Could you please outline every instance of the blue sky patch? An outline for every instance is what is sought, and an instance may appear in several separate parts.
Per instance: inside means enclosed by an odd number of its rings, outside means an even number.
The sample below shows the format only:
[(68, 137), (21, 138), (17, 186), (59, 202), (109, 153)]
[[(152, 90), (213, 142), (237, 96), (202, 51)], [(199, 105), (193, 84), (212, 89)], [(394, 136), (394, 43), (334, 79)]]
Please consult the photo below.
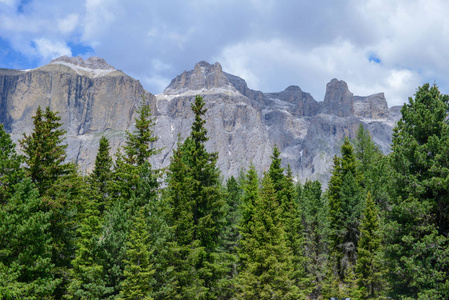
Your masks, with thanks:
[(0, 37), (0, 68), (19, 69), (25, 69), (34, 68), (38, 66), (38, 59), (36, 58), (32, 59), (13, 49), (8, 41)]
[(68, 42), (67, 45), (70, 47), (72, 54), (73, 57), (80, 56), (84, 57), (85, 55), (90, 56), (94, 53), (94, 49), (92, 47), (81, 44)]
[(22, 14), (24, 13), (24, 9), (26, 5), (32, 1), (33, 0), (21, 0), (17, 8), (17, 11)]
[(377, 64), (380, 64), (381, 63), (381, 59), (375, 54), (373, 53), (371, 54), (370, 54), (368, 58), (369, 60), (369, 62), (373, 62)]

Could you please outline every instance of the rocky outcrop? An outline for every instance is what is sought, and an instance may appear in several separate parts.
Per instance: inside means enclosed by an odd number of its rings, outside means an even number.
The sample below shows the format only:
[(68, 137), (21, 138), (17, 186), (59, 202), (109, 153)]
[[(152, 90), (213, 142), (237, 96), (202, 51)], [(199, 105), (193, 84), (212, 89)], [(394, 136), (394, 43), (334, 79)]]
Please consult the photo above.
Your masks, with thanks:
[(105, 133), (110, 139), (114, 151), (123, 143), (124, 131), (132, 127), (134, 120), (134, 112), (140, 101), (142, 95), (154, 103), (154, 96), (144, 90), (138, 81), (106, 64), (102, 59), (92, 58), (84, 62), (79, 58), (63, 58), (43, 67), (26, 71), (15, 72), (0, 70), (0, 84), (2, 113), (0, 121), (5, 123), (7, 130), (12, 133), (15, 142), (22, 137), (22, 133), (30, 133), (33, 127), (32, 117), (39, 106), (44, 107), (49, 106), (53, 111), (58, 111), (63, 123), (63, 129), (67, 131), (66, 140), (69, 145), (67, 149), (68, 159), (79, 163), (82, 169), (89, 170), (93, 164), (100, 136)]
[(151, 105), (158, 122), (154, 130), (159, 139), (155, 146), (163, 150), (151, 161), (158, 168), (169, 166), (171, 154), (179, 139), (183, 139), (189, 135), (193, 117), (190, 106), (197, 94), (203, 96), (208, 110), (206, 115), (209, 140), (206, 144), (207, 150), (219, 153), (218, 166), (225, 178), (238, 173), (252, 162), (260, 173), (269, 167), (273, 146), (279, 146), (284, 167), (289, 163), (296, 177), (303, 181), (307, 178), (321, 180), (325, 185), (330, 176), (330, 169), (334, 155), (338, 153), (344, 136), (354, 137), (358, 127), (362, 122), (370, 131), (374, 140), (385, 152), (389, 151), (392, 128), (400, 115), (397, 108), (389, 110), (383, 93), (362, 97), (353, 95), (345, 82), (334, 79), (327, 85), (324, 101), (319, 103), (309, 93), (303, 92), (299, 86), (291, 86), (279, 93), (265, 93), (250, 89), (242, 78), (223, 72), (220, 63), (199, 62), (192, 71), (185, 71), (174, 79), (162, 94), (155, 96), (145, 91), (138, 81), (109, 65), (99, 57), (88, 59), (63, 57), (53, 61), (48, 65), (33, 70), (23, 71), (0, 69), (0, 120), (17, 141), (23, 132), (29, 133), (32, 129), (32, 117), (38, 106), (49, 106), (59, 112), (67, 132), (68, 159), (77, 162), (83, 170), (89, 171), (93, 165), (100, 137), (105, 134), (110, 140), (113, 153), (123, 145), (126, 130), (133, 131), (135, 111), (143, 94)]
[(322, 113), (334, 115), (340, 117), (348, 117), (353, 116), (354, 112), (354, 96), (349, 90), (346, 82), (338, 80), (334, 78), (328, 83), (326, 87), (326, 91), (322, 108)]
[(353, 105), (354, 109), (354, 116), (361, 118), (372, 119), (387, 119), (389, 116), (389, 111), (386, 99), (385, 98), (384, 93), (379, 93), (367, 97), (363, 97), (355, 96)]

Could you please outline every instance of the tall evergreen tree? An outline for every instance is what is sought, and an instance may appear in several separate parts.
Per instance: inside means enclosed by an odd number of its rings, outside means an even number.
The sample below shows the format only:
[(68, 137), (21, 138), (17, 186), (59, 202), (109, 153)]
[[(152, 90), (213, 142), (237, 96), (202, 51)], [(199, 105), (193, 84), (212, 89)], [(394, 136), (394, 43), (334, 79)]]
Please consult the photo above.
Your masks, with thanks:
[(321, 183), (318, 181), (312, 181), (306, 180), (299, 199), (299, 203), (301, 208), (303, 225), (305, 237), (304, 248), (309, 262), (307, 265), (306, 270), (312, 279), (311, 283), (313, 287), (311, 294), (311, 299), (318, 299), (322, 292), (323, 288), (323, 282), (326, 276), (327, 250), (327, 233), (328, 223), (327, 208), (324, 200), (322, 196)]
[(147, 217), (150, 213), (149, 202), (154, 203), (159, 185), (157, 181), (157, 172), (152, 169), (149, 160), (153, 154), (159, 152), (152, 145), (157, 139), (153, 134), (153, 127), (156, 121), (152, 117), (149, 105), (143, 97), (135, 121), (136, 130), (132, 133), (127, 132), (126, 145), (123, 150), (125, 154), (118, 153), (112, 173), (107, 185), (107, 192), (110, 199), (109, 204), (110, 208), (105, 215), (105, 221), (102, 236), (103, 264), (106, 286), (112, 288), (111, 297), (118, 296), (121, 289), (121, 282), (125, 279), (124, 270), (127, 247), (127, 243), (131, 232), (133, 216), (143, 208)]
[(391, 188), (391, 209), (388, 215), (386, 249), (386, 253), (390, 267), (389, 279), (392, 289), (392, 297), (403, 297), (442, 299), (449, 296), (449, 188), (447, 181), (449, 174), (449, 126), (447, 122), (449, 106), (449, 96), (441, 94), (437, 86), (426, 84), (416, 90), (415, 98), (409, 98), (409, 103), (404, 105), (401, 110), (402, 117), (394, 130), (392, 152), (390, 156), (393, 172)]
[(65, 150), (67, 146), (63, 144), (63, 136), (66, 132), (61, 128), (60, 117), (48, 107), (43, 111), (39, 106), (33, 119), (34, 129), (32, 133), (28, 135), (24, 134), (23, 139), (19, 141), (25, 156), (25, 169), (27, 174), (36, 186), (43, 201), (45, 211), (51, 211), (51, 225), (49, 229), (52, 240), (52, 261), (55, 265), (53, 270), (56, 276), (63, 279), (62, 283), (55, 291), (54, 298), (61, 298), (65, 291), (68, 281), (68, 269), (73, 258), (77, 207), (82, 206), (80, 197), (84, 192), (84, 184), (81, 178), (77, 173), (75, 166), (71, 163), (64, 162), (66, 158)]
[(250, 227), (251, 231), (247, 233), (242, 233), (242, 238), (240, 242), (239, 253), (245, 258), (245, 263), (237, 279), (239, 291), (238, 299), (300, 299), (301, 295), (299, 289), (295, 284), (294, 276), (293, 255), (290, 247), (287, 246), (287, 239), (282, 222), (282, 211), (269, 175), (265, 175), (263, 180), (261, 196), (255, 199), (253, 221)]
[(144, 163), (149, 161), (150, 157), (161, 150), (154, 148), (154, 143), (158, 139), (154, 135), (153, 128), (156, 123), (155, 118), (152, 117), (150, 105), (147, 103), (145, 98), (142, 98), (135, 122), (136, 129), (131, 133), (127, 131), (126, 145), (123, 149), (125, 153), (123, 154), (119, 151), (116, 155), (117, 157), (108, 190), (113, 197), (123, 199), (129, 201), (137, 188), (139, 181), (140, 168)]
[(122, 288), (120, 293), (121, 299), (144, 299), (151, 300), (152, 288), (152, 276), (155, 271), (150, 261), (151, 252), (149, 247), (150, 243), (150, 236), (142, 208), (139, 210), (134, 218), (133, 228), (127, 243), (126, 259), (124, 260), (125, 266), (124, 272), (125, 280), (121, 283)]
[[(255, 204), (259, 197), (259, 181), (257, 173), (253, 164), (251, 163), (249, 169), (243, 182), (243, 192), (241, 209), (242, 213), (242, 217), (239, 226), (239, 230), (240, 234), (250, 234), (253, 226), (255, 209)], [(245, 261), (241, 259), (241, 264)]]
[(112, 291), (111, 287), (107, 288), (103, 279), (103, 268), (101, 264), (100, 241), (100, 237), (102, 226), (102, 218), (100, 217), (99, 204), (95, 196), (87, 200), (78, 232), (78, 239), (76, 244), (77, 248), (75, 257), (72, 261), (73, 268), (70, 269), (71, 281), (68, 287), (68, 293), (64, 296), (68, 299), (100, 299)]
[(67, 132), (60, 128), (63, 124), (59, 122), (61, 118), (54, 112), (47, 107), (44, 113), (39, 106), (33, 119), (34, 129), (30, 135), (24, 134), (23, 139), (19, 141), (25, 156), (26, 167), (25, 168), (28, 174), (37, 187), (41, 195), (45, 195), (53, 184), (62, 176), (68, 174), (73, 170), (73, 166), (64, 162), (66, 158), (66, 154), (65, 150), (67, 146), (62, 144), (63, 140), (62, 136)]
[(233, 282), (238, 273), (237, 269), (238, 265), (237, 247), (240, 236), (238, 228), (241, 218), (241, 207), (242, 191), (241, 187), (235, 178), (231, 176), (226, 183), (225, 203), (224, 208), (225, 221), (223, 229), (220, 234), (220, 250), (223, 255), (221, 256), (222, 260), (221, 264), (225, 266), (228, 271), (225, 274), (220, 281), (220, 291), (219, 299), (231, 299), (235, 293)]
[(355, 265), (355, 252), (359, 236), (358, 230), (359, 226), (359, 222), (363, 201), (362, 195), (359, 184), (361, 178), (357, 171), (357, 163), (353, 148), (347, 137), (344, 142), (341, 148), (341, 157), (335, 157), (333, 169), (328, 189), (329, 220), (330, 232), (329, 240), (330, 254), (336, 265), (336, 270), (342, 280), (344, 278), (345, 270), (350, 264)]
[(108, 204), (109, 191), (108, 190), (111, 177), (112, 167), (112, 159), (109, 152), (110, 150), (109, 142), (106, 137), (102, 136), (99, 143), (99, 149), (96, 157), (93, 171), (90, 175), (89, 180), (92, 191), (92, 196), (98, 198), (99, 204), (98, 208), (100, 211), (100, 217), (103, 213)]
[(103, 298), (113, 292), (113, 287), (108, 287), (104, 279), (103, 258), (103, 249), (101, 244), (104, 214), (108, 198), (108, 184), (110, 176), (112, 161), (109, 155), (109, 141), (103, 136), (100, 140), (98, 153), (97, 154), (93, 171), (87, 179), (89, 184), (85, 194), (85, 200), (79, 212), (80, 218), (79, 227), (77, 230), (77, 236), (75, 257), (72, 261), (73, 268), (69, 270), (71, 279), (65, 298), (70, 299)]
[(281, 166), (280, 152), (276, 145), (273, 150), (272, 159), (268, 174), (270, 177), (277, 196), (278, 203), (281, 207), (281, 214), (282, 222), (285, 226), (285, 232), (287, 240), (287, 246), (291, 249), (293, 256), (293, 263), (295, 284), (306, 294), (307, 292), (309, 279), (305, 273), (306, 258), (304, 254), (303, 235), (303, 231), (301, 219), (301, 213), (298, 205), (296, 201), (296, 191), (293, 182), (293, 175), (289, 166), (288, 165), (287, 175), (284, 174), (284, 170)]
[(191, 107), (195, 116), (191, 134), (180, 148), (174, 152), (171, 163), (168, 184), (169, 202), (171, 206), (170, 221), (174, 228), (177, 253), (178, 258), (188, 261), (193, 268), (187, 267), (185, 263), (175, 267), (179, 276), (179, 294), (181, 298), (199, 299), (216, 297), (218, 279), (222, 276), (224, 271), (218, 263), (218, 240), (223, 221), (222, 208), (224, 204), (219, 183), (219, 172), (216, 166), (217, 154), (207, 152), (204, 144), (208, 139), (203, 117), (206, 112), (205, 103), (201, 96), (197, 96)]
[(384, 281), (385, 269), (382, 261), (381, 260), (381, 245), (382, 239), (380, 229), (380, 225), (378, 211), (376, 205), (373, 200), (369, 191), (366, 198), (365, 208), (363, 214), (360, 232), (361, 232), (358, 250), (358, 259), (355, 268), (355, 273), (357, 276), (358, 286), (362, 288), (366, 297), (377, 297), (385, 288), (386, 282)]
[(362, 179), (360, 183), (363, 188), (371, 193), (373, 199), (377, 205), (384, 210), (387, 210), (388, 198), (388, 192), (389, 174), (390, 174), (388, 161), (379, 148), (373, 141), (369, 133), (361, 123), (358, 129), (356, 138), (352, 141), (354, 145), (354, 151), (358, 162), (357, 165), (357, 171)]
[(25, 175), (23, 170), (20, 166), (24, 160), (23, 156), (17, 154), (15, 150), (15, 144), (13, 143), (9, 134), (5, 132), (3, 124), (0, 124), (0, 205), (5, 204), (7, 199), (10, 198), (14, 191), (14, 185), (22, 181)]
[(153, 143), (157, 141), (158, 137), (154, 136), (153, 129), (156, 123), (156, 118), (152, 117), (150, 105), (147, 103), (145, 97), (142, 97), (139, 109), (137, 111), (138, 116), (135, 120), (135, 125), (136, 129), (133, 133), (127, 132), (126, 146), (124, 148), (126, 154), (125, 159), (126, 163), (133, 165), (141, 165), (159, 151), (153, 147)]
[(53, 274), (54, 265), (51, 260), (51, 237), (49, 233), (51, 218), (51, 212), (42, 212), (42, 201), (37, 190), (28, 178), (16, 185), (14, 194), (7, 200), (6, 204), (0, 206), (0, 299), (14, 299), (18, 298), (35, 299), (46, 299), (51, 297), (61, 279), (56, 279)]

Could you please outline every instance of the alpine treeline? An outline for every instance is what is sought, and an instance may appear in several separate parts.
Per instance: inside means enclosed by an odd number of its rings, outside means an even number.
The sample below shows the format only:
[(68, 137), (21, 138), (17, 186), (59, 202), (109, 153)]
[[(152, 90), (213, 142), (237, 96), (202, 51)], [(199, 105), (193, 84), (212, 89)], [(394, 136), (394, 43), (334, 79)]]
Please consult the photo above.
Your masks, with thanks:
[(48, 108), (36, 110), (33, 132), (19, 140), (20, 153), (0, 123), (0, 299), (328, 299), (332, 297), (358, 299), (449, 299), (449, 96), (441, 94), (436, 86), (422, 85), (402, 109), (402, 117), (393, 132), (391, 154), (383, 155), (362, 124), (354, 138), (341, 140), (341, 154), (335, 157), (328, 186), (323, 192), (321, 182), (297, 179), (288, 166), (282, 167), (280, 150), (274, 146), (270, 167), (262, 174), (258, 174), (252, 165), (237, 178), (231, 177), (224, 181), (217, 166), (218, 153), (209, 153), (204, 146), (208, 138), (205, 123), (206, 104), (199, 95), (190, 104), (194, 115), (190, 136), (179, 140), (172, 154), (169, 167), (163, 170), (155, 170), (150, 163), (152, 156), (161, 150), (153, 147), (158, 138), (152, 134), (156, 121), (146, 100), (142, 99), (135, 122), (135, 131), (127, 132), (125, 146), (116, 153), (111, 154), (108, 138), (101, 137), (93, 171), (83, 176), (74, 164), (66, 161), (65, 131), (61, 129), (60, 117)]

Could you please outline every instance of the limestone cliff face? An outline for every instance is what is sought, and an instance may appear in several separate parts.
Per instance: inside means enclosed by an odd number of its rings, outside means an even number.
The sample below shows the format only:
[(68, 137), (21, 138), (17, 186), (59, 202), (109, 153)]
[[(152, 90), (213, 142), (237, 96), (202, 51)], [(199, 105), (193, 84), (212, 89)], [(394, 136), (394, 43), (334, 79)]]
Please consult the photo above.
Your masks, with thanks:
[(82, 169), (90, 169), (94, 161), (99, 139), (104, 132), (109, 137), (114, 151), (123, 141), (124, 131), (132, 126), (134, 118), (134, 111), (143, 95), (154, 102), (154, 96), (144, 90), (140, 83), (132, 78), (108, 65), (101, 64), (101, 59), (92, 58), (85, 62), (80, 58), (76, 58), (72, 61), (66, 56), (43, 67), (32, 70), (12, 72), (8, 70), (0, 70), (1, 112), (1, 120), (16, 141), (22, 137), (22, 133), (30, 133), (33, 127), (32, 117), (39, 106), (44, 107), (49, 106), (53, 111), (58, 111), (64, 128), (67, 132), (68, 154), (68, 159), (78, 162)]
[[(209, 151), (219, 152), (219, 166), (225, 176), (237, 175), (240, 168), (247, 168), (252, 161), (260, 173), (268, 169), (274, 144), (279, 147), (284, 166), (290, 165), (297, 178), (303, 181), (307, 178), (321, 180), (325, 185), (329, 178), (334, 155), (338, 154), (344, 136), (354, 138), (360, 123), (364, 124), (372, 134), (374, 140), (384, 152), (389, 152), (392, 128), (400, 115), (390, 115), (386, 100), (382, 93), (365, 97), (355, 96), (350, 92), (345, 82), (334, 79), (327, 85), (324, 102), (318, 102), (308, 93), (304, 92), (297, 86), (291, 86), (279, 93), (267, 93), (251, 90), (242, 78), (223, 72), (218, 62), (212, 65), (201, 61), (193, 69), (175, 78), (163, 93), (157, 96), (158, 118), (158, 126), (156, 130), (161, 137), (159, 145), (169, 150), (175, 147), (178, 133), (184, 138), (189, 134), (193, 119), (189, 107), (196, 94), (202, 95), (208, 108), (206, 125), (211, 138), (206, 145)], [(156, 164), (163, 166), (168, 164), (169, 152), (164, 151), (159, 156)], [(169, 136), (163, 133), (170, 132)]]
[(155, 96), (145, 91), (138, 81), (117, 70), (98, 57), (87, 59), (62, 57), (53, 61), (48, 65), (33, 70), (23, 71), (0, 69), (0, 119), (16, 141), (20, 138), (23, 132), (29, 133), (32, 129), (32, 118), (38, 106), (49, 106), (59, 112), (67, 132), (68, 159), (77, 162), (83, 170), (91, 170), (102, 134), (110, 139), (113, 154), (124, 143), (126, 130), (133, 131), (135, 112), (142, 95), (147, 98), (157, 119), (157, 124), (154, 130), (159, 139), (155, 146), (164, 150), (151, 161), (157, 168), (169, 166), (171, 154), (180, 136), (182, 140), (189, 135), (193, 117), (190, 106), (197, 94), (204, 98), (208, 110), (206, 115), (209, 140), (206, 144), (207, 150), (219, 153), (218, 165), (224, 177), (235, 176), (252, 162), (260, 173), (268, 169), (274, 144), (279, 147), (284, 166), (290, 164), (295, 175), (303, 182), (306, 178), (321, 180), (325, 185), (329, 179), (333, 156), (338, 153), (344, 136), (354, 137), (361, 122), (370, 130), (374, 140), (385, 153), (389, 151), (392, 128), (401, 115), (397, 108), (388, 109), (387, 103), (382, 93), (365, 97), (353, 96), (345, 82), (334, 79), (327, 85), (324, 102), (318, 102), (308, 93), (304, 92), (297, 86), (291, 86), (282, 92), (268, 93), (251, 90), (242, 78), (223, 72), (220, 63), (199, 62), (193, 70), (184, 72), (173, 80), (162, 94)]

